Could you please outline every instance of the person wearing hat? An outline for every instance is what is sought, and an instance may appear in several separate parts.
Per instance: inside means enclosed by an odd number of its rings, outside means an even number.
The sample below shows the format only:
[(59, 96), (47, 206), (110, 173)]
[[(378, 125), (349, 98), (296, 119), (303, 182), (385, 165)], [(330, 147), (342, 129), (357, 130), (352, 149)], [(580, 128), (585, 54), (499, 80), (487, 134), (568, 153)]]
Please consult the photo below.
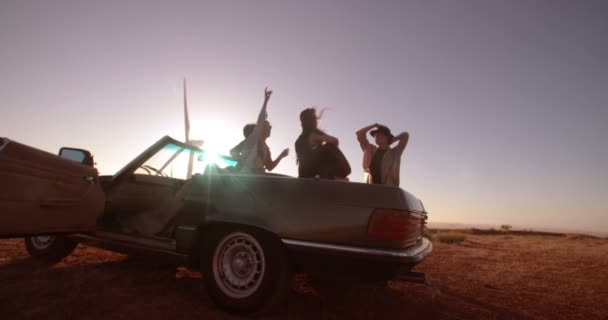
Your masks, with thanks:
[[(366, 173), (366, 183), (381, 184), (393, 186), (399, 186), (399, 180), (401, 156), (409, 140), (409, 132), (404, 132), (394, 136), (388, 127), (376, 123), (361, 129), (356, 132), (357, 138), (364, 154), (363, 159), (363, 168)], [(367, 138), (367, 132), (374, 138), (376, 145), (371, 144)], [(390, 147), (394, 143), (398, 144), (394, 147)]]

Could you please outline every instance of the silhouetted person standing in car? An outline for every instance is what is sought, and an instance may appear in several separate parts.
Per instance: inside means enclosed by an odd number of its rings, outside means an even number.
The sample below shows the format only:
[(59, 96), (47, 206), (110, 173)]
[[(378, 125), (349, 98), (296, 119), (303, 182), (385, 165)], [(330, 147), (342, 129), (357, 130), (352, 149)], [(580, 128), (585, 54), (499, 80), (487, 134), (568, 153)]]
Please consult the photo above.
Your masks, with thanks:
[[(362, 150), (364, 154), (363, 161), (363, 168), (367, 175), (366, 180), (367, 183), (390, 185), (391, 186), (399, 186), (400, 163), (402, 154), (409, 140), (409, 132), (404, 132), (396, 136), (393, 135), (388, 127), (378, 124), (374, 124), (358, 130), (356, 134)], [(376, 145), (370, 144), (366, 136), (368, 132), (375, 140)], [(398, 143), (395, 147), (391, 148), (391, 144)]]

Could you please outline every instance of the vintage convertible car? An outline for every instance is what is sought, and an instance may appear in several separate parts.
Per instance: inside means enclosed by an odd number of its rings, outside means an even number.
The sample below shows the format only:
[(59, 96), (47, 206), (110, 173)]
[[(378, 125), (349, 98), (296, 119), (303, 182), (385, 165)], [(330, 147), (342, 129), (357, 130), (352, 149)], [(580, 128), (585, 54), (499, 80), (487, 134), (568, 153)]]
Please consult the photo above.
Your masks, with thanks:
[[(420, 200), (401, 188), (313, 179), (303, 179), (271, 174), (242, 174), (233, 169), (237, 162), (228, 157), (213, 154), (165, 136), (112, 176), (99, 176), (89, 151), (63, 147), (58, 156), (0, 137), (0, 237), (24, 237), (27, 250), (33, 257), (56, 262), (71, 253), (79, 241), (118, 251), (142, 250), (179, 256), (202, 270), (209, 294), (218, 305), (229, 311), (249, 312), (265, 310), (278, 304), (287, 296), (295, 272), (365, 281), (384, 281), (397, 278), (412, 281), (424, 281), (424, 274), (412, 272), (411, 268), (431, 252), (432, 245), (423, 235), (427, 214)], [(189, 169), (195, 174), (188, 179)]]

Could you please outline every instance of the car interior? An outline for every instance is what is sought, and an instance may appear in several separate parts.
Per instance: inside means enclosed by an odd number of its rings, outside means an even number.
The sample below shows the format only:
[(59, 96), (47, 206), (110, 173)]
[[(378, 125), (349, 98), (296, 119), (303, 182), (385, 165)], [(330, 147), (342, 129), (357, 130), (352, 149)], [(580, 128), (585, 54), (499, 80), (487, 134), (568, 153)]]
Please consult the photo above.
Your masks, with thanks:
[(105, 211), (99, 222), (100, 227), (105, 230), (130, 234), (135, 234), (153, 237), (167, 237), (171, 235), (179, 212), (183, 205), (183, 198), (191, 182), (191, 175), (205, 175), (214, 170), (225, 170), (236, 165), (236, 161), (230, 158), (182, 145), (168, 143), (140, 163), (124, 172), (120, 173), (123, 178), (118, 180), (116, 176), (100, 176), (99, 180), (106, 194), (106, 206)]

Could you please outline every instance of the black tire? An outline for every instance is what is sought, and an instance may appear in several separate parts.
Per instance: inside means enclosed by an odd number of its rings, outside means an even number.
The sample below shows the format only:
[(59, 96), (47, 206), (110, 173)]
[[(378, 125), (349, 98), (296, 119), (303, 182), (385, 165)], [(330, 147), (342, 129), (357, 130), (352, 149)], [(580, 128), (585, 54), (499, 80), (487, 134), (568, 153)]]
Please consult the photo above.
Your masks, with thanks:
[[(265, 313), (273, 310), (284, 302), (291, 290), (293, 279), (293, 274), (289, 264), (287, 252), (281, 242), (274, 235), (256, 229), (243, 227), (227, 227), (220, 230), (214, 230), (204, 237), (201, 258), (201, 268), (203, 272), (203, 279), (208, 292), (213, 301), (224, 310), (235, 313)], [(234, 283), (241, 280), (245, 283), (241, 288)]]
[(78, 243), (64, 236), (31, 236), (29, 237), (25, 237), (25, 245), (26, 249), (31, 256), (37, 259), (43, 260), (50, 263), (57, 263), (73, 252)]

